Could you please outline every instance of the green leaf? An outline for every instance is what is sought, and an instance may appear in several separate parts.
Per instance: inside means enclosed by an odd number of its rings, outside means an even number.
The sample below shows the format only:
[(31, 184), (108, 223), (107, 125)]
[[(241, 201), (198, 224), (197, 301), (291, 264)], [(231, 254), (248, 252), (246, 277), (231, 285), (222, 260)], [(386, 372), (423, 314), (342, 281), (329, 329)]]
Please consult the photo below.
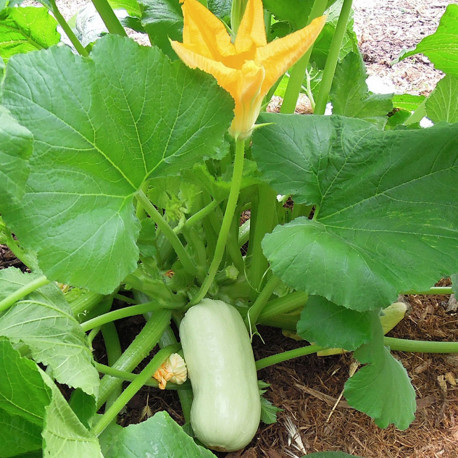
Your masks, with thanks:
[(404, 54), (401, 59), (420, 53), (422, 53), (430, 59), (437, 69), (441, 70), (445, 73), (452, 76), (458, 77), (458, 5), (456, 4), (449, 4), (440, 21), (437, 31), (433, 34), (426, 37), (412, 50)]
[(211, 11), (218, 17), (222, 19), (228, 17), (230, 17), (232, 0), (207, 0), (208, 8)]
[(457, 102), (458, 98), (458, 78), (448, 75), (446, 75), (443, 79), (439, 81), (436, 87), (426, 102), (426, 112), (429, 119), (436, 123), (442, 121), (453, 123), (458, 122), (458, 106)]
[[(135, 194), (149, 177), (175, 175), (207, 156), (218, 146), (233, 117), (233, 100), (227, 93), (217, 86), (212, 77), (189, 69), (179, 62), (173, 64), (155, 48), (142, 47), (128, 39), (109, 35), (97, 41), (90, 60), (74, 55), (64, 47), (15, 57), (10, 61), (4, 83), (3, 103), (34, 136), (34, 151), (30, 161), (31, 169), (24, 197), (19, 205), (10, 202), (0, 208), (5, 222), (17, 236), (23, 246), (37, 252), (40, 267), (48, 278), (103, 293), (109, 293), (136, 267), (138, 256), (136, 241), (139, 231), (139, 223), (134, 214), (133, 201)], [(47, 90), (42, 89), (45, 80)]]
[(405, 94), (399, 95), (395, 94), (392, 99), (393, 107), (412, 112), (416, 110), (422, 103), (425, 99), (425, 96), (419, 95), (415, 95)]
[(59, 389), (43, 371), (40, 371), (43, 379), (52, 392), (52, 401), (46, 409), (45, 425), (42, 434), (44, 445), (43, 456), (56, 457), (74, 457), (97, 458), (103, 458), (98, 439), (89, 431), (85, 428), (64, 398)]
[(46, 8), (26, 7), (20, 8), (8, 8), (0, 12), (0, 56), (6, 60), (15, 54), (22, 53), (48, 48), (60, 42), (60, 34), (56, 31), (57, 21), (51, 16)]
[(125, 9), (129, 15), (135, 16), (137, 17), (141, 16), (142, 12), (142, 9), (137, 1), (138, 0), (109, 0), (109, 3), (113, 9)]
[(183, 16), (179, 0), (140, 0), (140, 4), (144, 6), (142, 18), (142, 24), (147, 33), (150, 38), (151, 43), (157, 46), (168, 56), (172, 59), (178, 59), (170, 44), (169, 40), (182, 41)]
[(277, 422), (277, 414), (283, 410), (275, 406), (272, 402), (265, 398), (266, 397), (261, 396), (261, 421), (265, 424), (273, 424)]
[(362, 313), (339, 306), (319, 296), (311, 296), (304, 307), (297, 325), (297, 333), (303, 338), (308, 341), (324, 347), (329, 347), (342, 348), (346, 350), (354, 350), (363, 344), (368, 342), (371, 336), (371, 314), (366, 312)]
[(173, 421), (171, 417), (165, 411), (156, 413), (153, 417), (139, 424), (131, 425), (123, 429), (118, 427), (110, 431), (109, 429), (101, 435), (100, 440), (104, 456), (112, 458), (140, 458), (148, 456), (157, 457), (214, 457), (215, 455), (201, 446), (196, 445), (191, 437), (187, 435), (179, 425)]
[(372, 417), (379, 427), (385, 428), (392, 423), (402, 430), (406, 429), (415, 418), (414, 414), (416, 409), (415, 392), (406, 371), (400, 362), (394, 358), (383, 344), (383, 331), (377, 313), (373, 312), (372, 317), (373, 322), (371, 342), (360, 347), (354, 354), (355, 358), (362, 364), (367, 364), (348, 380), (345, 385), (344, 395), (350, 405)]
[(333, 107), (333, 114), (363, 119), (383, 128), (387, 121), (387, 115), (392, 109), (391, 95), (387, 94), (374, 94), (369, 91), (366, 83), (367, 75), (364, 63), (360, 54), (351, 52), (337, 66), (331, 89), (330, 97)]
[(46, 406), (51, 402), (51, 391), (43, 381), (36, 364), (25, 357), (21, 357), (19, 353), (6, 338), (0, 337), (0, 386), (0, 456), (5, 457), (15, 456), (32, 451), (41, 449), (42, 445), (41, 431), (43, 426)]
[(294, 202), (317, 205), (313, 220), (301, 217), (284, 226), (279, 226), (264, 238), (263, 248), (275, 274), (291, 287), (324, 297), (337, 304), (360, 311), (385, 307), (395, 301), (399, 292), (414, 289), (427, 289), (443, 276), (457, 271), (458, 250), (456, 244), (458, 234), (457, 171), (458, 125), (438, 125), (428, 129), (379, 131), (364, 121), (334, 116), (299, 116), (269, 114), (261, 116), (260, 121), (274, 123), (255, 132), (253, 138), (253, 154), (264, 177), (279, 194), (292, 195)]
[[(79, 324), (73, 316), (71, 310), (59, 288), (53, 284), (48, 284), (35, 291), (6, 311), (0, 318), (0, 335), (8, 338), (16, 344), (25, 344), (30, 350), (34, 360), (50, 367), (54, 376), (60, 383), (64, 383), (71, 387), (80, 388), (90, 395), (96, 395), (98, 391), (99, 380), (98, 373), (92, 364), (93, 358), (86, 337)], [(11, 268), (0, 271), (0, 300), (6, 297), (11, 293), (34, 279), (36, 275), (23, 273), (18, 269)]]
[(72, 392), (69, 402), (69, 404), (73, 411), (77, 416), (80, 421), (86, 428), (90, 429), (91, 425), (91, 421), (96, 413), (96, 402), (95, 397), (87, 394), (82, 390), (78, 388)]
[(6, 200), (10, 198), (21, 199), (24, 193), (24, 186), (27, 180), (29, 172), (27, 161), (32, 152), (32, 145), (33, 141), (31, 133), (17, 122), (4, 108), (0, 106), (0, 161), (1, 165), (0, 170), (0, 205), (5, 205)]

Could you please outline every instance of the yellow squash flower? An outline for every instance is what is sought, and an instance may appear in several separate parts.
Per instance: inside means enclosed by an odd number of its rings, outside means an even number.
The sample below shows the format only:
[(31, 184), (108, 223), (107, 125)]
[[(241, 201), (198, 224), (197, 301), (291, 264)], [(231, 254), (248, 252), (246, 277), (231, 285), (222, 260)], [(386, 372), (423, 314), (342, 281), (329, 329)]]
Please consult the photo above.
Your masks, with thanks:
[(308, 50), (319, 34), (325, 23), (325, 16), (317, 18), (308, 26), (285, 37), (267, 43), (264, 22), (262, 0), (249, 0), (234, 42), (232, 42), (224, 24), (197, 0), (181, 0), (184, 18), (183, 43), (171, 41), (172, 47), (185, 64), (192, 68), (198, 68), (214, 76), (220, 86), (230, 93), (235, 102), (234, 118), (229, 132), (236, 138), (245, 138), (249, 136), (260, 111), (262, 100), (276, 81)]

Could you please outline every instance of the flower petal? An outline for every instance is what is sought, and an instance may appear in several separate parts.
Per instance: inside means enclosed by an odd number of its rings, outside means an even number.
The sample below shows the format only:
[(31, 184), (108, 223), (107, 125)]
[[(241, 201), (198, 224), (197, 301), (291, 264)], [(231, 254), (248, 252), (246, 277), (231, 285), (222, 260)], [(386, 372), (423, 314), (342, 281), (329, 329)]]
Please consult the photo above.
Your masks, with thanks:
[(226, 29), (223, 23), (197, 0), (180, 0), (183, 2), (182, 9), (184, 18), (183, 37), (183, 42), (189, 49), (208, 58), (219, 60), (221, 56), (231, 55), (235, 53), (235, 47), (231, 42), (231, 38)]
[(312, 21), (308, 26), (282, 38), (273, 41), (263, 47), (257, 49), (255, 61), (258, 65), (263, 66), (266, 70), (266, 75), (261, 92), (264, 96), (282, 74), (283, 75), (289, 67), (295, 63), (309, 48), (314, 42), (320, 33), (326, 21), (326, 17), (323, 16)]
[(253, 54), (252, 59), (254, 56), (254, 48), (264, 46), (267, 44), (266, 37), (264, 19), (262, 0), (248, 0), (244, 15), (240, 24), (235, 41), (235, 47), (238, 53), (247, 52), (245, 51), (253, 50)]
[(186, 45), (175, 41), (171, 41), (172, 47), (183, 62), (191, 68), (198, 68), (201, 70), (214, 76), (221, 87), (231, 94), (234, 99), (237, 92), (237, 81), (240, 77), (239, 75), (241, 71), (227, 67), (221, 63), (201, 55), (195, 52)]

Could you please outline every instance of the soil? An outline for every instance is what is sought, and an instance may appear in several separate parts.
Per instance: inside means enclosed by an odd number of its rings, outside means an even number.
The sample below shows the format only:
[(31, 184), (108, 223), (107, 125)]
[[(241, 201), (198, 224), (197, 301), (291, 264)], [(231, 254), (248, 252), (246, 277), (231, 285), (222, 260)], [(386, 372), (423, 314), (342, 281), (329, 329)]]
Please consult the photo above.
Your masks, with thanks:
[[(458, 393), (456, 382), (458, 371), (458, 356), (434, 355), (393, 352), (409, 373), (416, 391), (418, 408), (415, 421), (405, 432), (391, 426), (383, 430), (377, 427), (369, 417), (349, 407), (343, 399), (338, 402), (353, 361), (350, 354), (326, 357), (308, 356), (264, 369), (259, 374), (260, 378), (271, 385), (265, 396), (282, 410), (275, 425), (261, 425), (254, 441), (239, 454), (227, 454), (227, 458), (288, 457), (299, 457), (315, 451), (338, 450), (366, 457), (431, 458), (435, 457), (458, 458)], [(382, 84), (397, 93), (428, 94), (442, 76), (425, 57), (418, 55), (393, 64), (403, 49), (413, 48), (423, 37), (434, 32), (447, 5), (457, 1), (432, 0), (354, 0), (355, 28), (369, 75), (375, 75)], [(409, 296), (404, 299), (412, 306), (407, 316), (389, 335), (395, 337), (422, 340), (450, 341), (458, 339), (458, 319), (456, 311), (446, 311), (449, 296)], [(160, 410), (167, 410), (176, 421), (184, 424), (176, 393), (145, 388), (128, 404), (119, 421), (124, 425), (138, 422)], [(257, 338), (253, 344), (256, 359), (304, 345), (284, 337), (279, 329), (261, 328), (263, 343)], [(118, 330), (125, 346), (133, 339), (143, 322), (140, 317), (117, 322)], [(71, 18), (88, 0), (56, 0), (65, 18)], [(7, 248), (0, 245), (0, 269), (19, 263)], [(103, 347), (100, 343), (97, 352), (103, 362)]]

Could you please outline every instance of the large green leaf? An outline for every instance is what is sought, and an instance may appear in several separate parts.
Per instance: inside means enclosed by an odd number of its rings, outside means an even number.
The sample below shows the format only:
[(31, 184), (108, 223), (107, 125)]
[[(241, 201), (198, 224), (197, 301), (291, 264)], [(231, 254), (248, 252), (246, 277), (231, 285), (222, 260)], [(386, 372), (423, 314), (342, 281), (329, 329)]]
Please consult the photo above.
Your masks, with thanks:
[(368, 342), (371, 336), (370, 327), (371, 319), (370, 312), (359, 312), (334, 304), (322, 297), (318, 296), (311, 296), (304, 307), (297, 325), (297, 333), (303, 338), (320, 346), (342, 348), (349, 351), (354, 350), (363, 344)]
[(360, 347), (354, 354), (355, 358), (361, 363), (366, 365), (362, 368), (346, 382), (344, 394), (350, 405), (372, 417), (379, 427), (386, 428), (391, 422), (402, 430), (406, 429), (414, 419), (414, 414), (416, 409), (415, 392), (406, 371), (400, 362), (394, 358), (383, 344), (383, 331), (377, 313), (372, 312), (372, 337), (370, 342)]
[(50, 403), (46, 408), (46, 413), (43, 432), (42, 433), (44, 447), (43, 456), (56, 457), (68, 457), (103, 458), (98, 439), (89, 431), (85, 428), (64, 398), (59, 389), (45, 373), (41, 371), (41, 375), (44, 381), (52, 392), (52, 398)]
[(435, 89), (426, 102), (426, 111), (428, 118), (435, 122), (446, 121), (444, 122), (454, 123), (458, 122), (458, 77), (454, 77), (447, 74), (443, 79), (439, 81)]
[(276, 229), (264, 238), (263, 247), (275, 273), (288, 285), (324, 297), (337, 304), (361, 311), (385, 307), (395, 300), (399, 292), (414, 289), (423, 290), (428, 288), (444, 275), (457, 271), (458, 253), (458, 203), (456, 197), (458, 193), (458, 125), (439, 125), (428, 129), (381, 132), (364, 121), (340, 117), (305, 116), (301, 117), (270, 114), (261, 117), (261, 121), (275, 124), (256, 130), (253, 139), (253, 154), (266, 179), (279, 194), (292, 195), (295, 202), (316, 205), (316, 211), (313, 220), (302, 217)]
[[(86, 337), (79, 324), (73, 316), (71, 310), (62, 293), (56, 285), (50, 284), (38, 289), (6, 311), (0, 318), (0, 335), (8, 338), (14, 343), (27, 345), (35, 361), (50, 367), (56, 380), (71, 387), (80, 388), (90, 395), (96, 395), (98, 391), (99, 379), (98, 374), (92, 363), (93, 359)], [(18, 269), (10, 268), (0, 271), (0, 300), (26, 284), (37, 277), (33, 274), (24, 274)]]
[(16, 54), (47, 48), (56, 44), (60, 41), (60, 34), (56, 31), (57, 21), (51, 16), (46, 8), (24, 7), (19, 8), (7, 8), (0, 12), (0, 54), (5, 60)]
[(183, 430), (166, 412), (162, 411), (157, 413), (152, 417), (141, 423), (122, 428), (118, 426), (112, 427), (103, 434), (100, 439), (104, 456), (112, 458), (140, 458), (148, 456), (155, 457), (179, 457), (208, 458), (216, 456), (208, 450), (200, 446), (196, 445), (192, 438), (186, 434)]
[(0, 163), (2, 164), (0, 170), (0, 205), (5, 203), (6, 199), (11, 198), (20, 199), (24, 192), (24, 188), (29, 172), (26, 161), (30, 156), (32, 152), (32, 144), (33, 140), (30, 132), (22, 126), (17, 123), (4, 108), (0, 106)]
[(173, 64), (155, 48), (142, 47), (127, 38), (106, 36), (95, 44), (91, 60), (76, 56), (64, 47), (14, 57), (10, 62), (4, 80), (3, 102), (18, 120), (34, 134), (34, 150), (30, 163), (31, 170), (21, 206), (10, 202), (0, 208), (5, 221), (25, 247), (37, 252), (40, 266), (48, 278), (105, 293), (111, 292), (125, 276), (136, 268), (138, 253), (136, 242), (139, 230), (132, 203), (136, 192), (148, 177), (175, 175), (212, 153), (219, 143), (232, 118), (233, 102), (229, 95), (219, 88), (210, 76), (188, 69), (179, 62)]
[(127, 13), (133, 16), (139, 17), (142, 13), (142, 9), (137, 1), (138, 0), (109, 0), (110, 5), (114, 9), (124, 9), (128, 12)]
[(445, 12), (440, 21), (439, 27), (435, 33), (426, 37), (412, 50), (403, 55), (401, 59), (420, 53), (426, 55), (433, 63), (435, 67), (452, 76), (458, 77), (458, 4), (449, 4)]
[(43, 381), (36, 364), (27, 358), (21, 357), (19, 353), (6, 338), (0, 337), (0, 386), (0, 456), (5, 457), (15, 456), (35, 450), (40, 450), (42, 446), (41, 433), (45, 415), (45, 408), (51, 401), (51, 391)]
[(390, 94), (374, 94), (369, 91), (366, 83), (367, 75), (364, 63), (360, 54), (351, 51), (337, 66), (331, 89), (330, 97), (333, 107), (333, 114), (363, 119), (373, 123), (382, 128), (388, 120), (387, 116), (393, 107)]

